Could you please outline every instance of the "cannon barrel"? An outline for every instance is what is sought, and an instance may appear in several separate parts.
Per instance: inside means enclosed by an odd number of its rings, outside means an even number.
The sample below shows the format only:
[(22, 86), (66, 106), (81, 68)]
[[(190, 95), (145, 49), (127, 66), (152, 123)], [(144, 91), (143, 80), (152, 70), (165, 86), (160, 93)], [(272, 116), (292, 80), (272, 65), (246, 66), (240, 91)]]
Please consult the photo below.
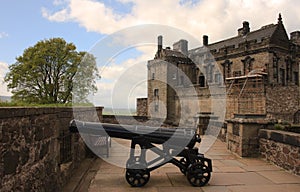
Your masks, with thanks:
[(151, 142), (158, 144), (162, 144), (171, 139), (172, 144), (179, 145), (183, 144), (183, 143), (187, 144), (193, 142), (190, 145), (194, 146), (195, 142), (200, 142), (200, 138), (195, 134), (195, 130), (190, 128), (162, 128), (143, 126), (125, 125), (104, 123), (88, 122), (76, 120), (72, 120), (69, 128), (71, 132), (78, 132), (87, 134), (100, 135), (108, 135), (112, 137), (124, 139), (131, 140), (138, 137), (142, 137), (149, 140)]

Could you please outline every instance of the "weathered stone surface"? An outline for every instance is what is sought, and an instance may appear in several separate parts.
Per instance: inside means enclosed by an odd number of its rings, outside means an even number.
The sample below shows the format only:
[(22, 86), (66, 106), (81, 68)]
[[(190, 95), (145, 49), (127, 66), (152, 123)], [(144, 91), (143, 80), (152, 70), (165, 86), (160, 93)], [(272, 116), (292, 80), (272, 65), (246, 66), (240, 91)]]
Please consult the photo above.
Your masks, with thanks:
[[(267, 134), (262, 134), (263, 132), (265, 133), (269, 133), (267, 138), (263, 137), (260, 138), (259, 141), (260, 152), (263, 158), (264, 158), (283, 168), (292, 172), (296, 174), (300, 175), (299, 169), (300, 163), (300, 147), (295, 145), (294, 146), (294, 142), (298, 140), (300, 138), (300, 134), (291, 133), (282, 131), (270, 130), (260, 130), (260, 134), (258, 134), (264, 136)], [(295, 141), (293, 142), (290, 141)]]
[(271, 132), (270, 139), (274, 141), (281, 142), (283, 142), (283, 135), (279, 133), (275, 132)]
[(6, 151), (3, 156), (4, 168), (4, 173), (5, 175), (12, 174), (16, 173), (16, 171), (19, 161), (19, 152), (10, 150), (8, 151)]
[[(0, 108), (1, 136), (0, 142), (1, 146), (0, 167), (0, 191), (6, 192), (15, 191), (48, 191), (52, 192), (61, 191), (62, 186), (70, 176), (74, 167), (75, 169), (85, 156), (85, 146), (82, 139), (78, 136), (74, 136), (71, 141), (72, 149), (72, 158), (70, 162), (69, 170), (63, 175), (60, 170), (60, 148), (61, 144), (59, 138), (59, 134), (60, 130), (68, 129), (69, 123), (73, 116), (73, 108), (49, 108)], [(102, 115), (102, 111), (95, 111), (103, 108), (90, 108), (86, 107), (76, 111), (81, 117), (92, 120), (99, 119), (97, 115)]]

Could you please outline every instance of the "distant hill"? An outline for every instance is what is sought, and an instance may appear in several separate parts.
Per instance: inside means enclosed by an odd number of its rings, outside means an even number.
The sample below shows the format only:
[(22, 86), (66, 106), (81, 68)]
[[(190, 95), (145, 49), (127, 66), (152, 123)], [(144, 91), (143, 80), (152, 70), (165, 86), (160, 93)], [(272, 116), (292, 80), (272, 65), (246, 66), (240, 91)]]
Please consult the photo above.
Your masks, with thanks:
[(10, 102), (11, 100), (11, 96), (0, 96), (0, 102)]

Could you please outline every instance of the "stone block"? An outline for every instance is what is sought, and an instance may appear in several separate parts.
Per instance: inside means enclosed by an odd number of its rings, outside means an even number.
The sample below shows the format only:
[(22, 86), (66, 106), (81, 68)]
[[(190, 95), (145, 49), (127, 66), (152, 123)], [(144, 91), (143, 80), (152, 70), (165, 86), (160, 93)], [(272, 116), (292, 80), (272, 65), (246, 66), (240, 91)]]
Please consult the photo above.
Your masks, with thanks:
[(270, 139), (274, 141), (281, 142), (282, 144), (284, 137), (283, 139), (283, 135), (281, 133), (275, 132), (271, 132), (270, 137)]
[(4, 168), (4, 175), (13, 174), (15, 174), (19, 163), (19, 152), (11, 150), (7, 151), (6, 151), (3, 156)]

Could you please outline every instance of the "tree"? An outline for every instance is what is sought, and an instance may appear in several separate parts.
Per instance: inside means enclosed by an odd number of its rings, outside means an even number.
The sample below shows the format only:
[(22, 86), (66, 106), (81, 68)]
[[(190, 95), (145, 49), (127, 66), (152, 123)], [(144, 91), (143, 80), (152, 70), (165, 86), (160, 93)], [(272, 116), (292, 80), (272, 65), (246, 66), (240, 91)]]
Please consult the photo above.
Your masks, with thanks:
[(32, 47), (30, 47), (24, 50), (23, 55), (16, 58), (16, 63), (12, 64), (9, 68), (10, 71), (5, 75), (5, 80), (8, 84), (8, 88), (12, 90), (12, 100), (17, 101), (46, 104), (53, 103), (70, 103), (75, 90), (76, 94), (76, 102), (87, 102), (86, 96), (97, 91), (97, 89), (95, 81), (98, 76), (98, 71), (96, 65), (96, 60), (93, 55), (85, 52), (77, 52), (74, 44), (68, 43), (63, 38), (53, 38), (46, 40), (40, 41)]

